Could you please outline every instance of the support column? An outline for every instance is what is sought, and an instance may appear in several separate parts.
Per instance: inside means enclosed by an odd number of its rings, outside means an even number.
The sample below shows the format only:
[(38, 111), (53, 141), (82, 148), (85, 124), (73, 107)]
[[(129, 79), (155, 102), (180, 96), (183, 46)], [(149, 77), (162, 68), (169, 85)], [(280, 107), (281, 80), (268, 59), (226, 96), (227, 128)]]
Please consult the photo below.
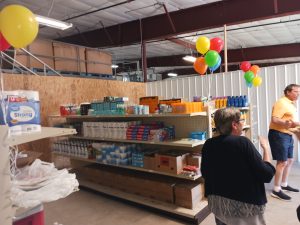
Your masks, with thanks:
[(146, 49), (146, 45), (145, 41), (142, 41), (141, 49), (142, 55), (142, 68), (143, 72), (144, 82), (147, 82), (147, 64)]
[(227, 27), (225, 23), (224, 28), (224, 66), (225, 72), (228, 72), (228, 65), (227, 60), (228, 62), (227, 57)]
[(140, 29), (141, 45), (141, 55), (142, 67), (144, 82), (147, 82), (147, 65), (146, 48), (146, 43), (143, 39), (143, 29), (142, 20), (140, 18)]

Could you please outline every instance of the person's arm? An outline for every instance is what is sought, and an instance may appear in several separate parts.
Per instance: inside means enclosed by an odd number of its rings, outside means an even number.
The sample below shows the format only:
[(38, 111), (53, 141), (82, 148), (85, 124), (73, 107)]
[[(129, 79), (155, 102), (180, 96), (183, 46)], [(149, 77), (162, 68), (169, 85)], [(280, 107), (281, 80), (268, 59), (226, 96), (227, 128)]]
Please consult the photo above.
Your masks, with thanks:
[(271, 120), (272, 122), (273, 123), (283, 127), (286, 129), (296, 126), (293, 124), (296, 123), (290, 120), (286, 120), (276, 117), (272, 116)]
[(248, 138), (247, 141), (247, 146), (245, 150), (247, 159), (254, 173), (261, 182), (266, 183), (270, 183), (275, 173), (275, 169), (273, 165), (270, 163), (271, 159), (271, 155), (269, 150), (269, 146), (266, 138), (260, 137), (259, 137), (263, 149), (262, 156), (261, 155), (257, 150), (253, 144)]
[(269, 146), (267, 138), (263, 137), (264, 136), (259, 136), (260, 145), (261, 145), (263, 151), (262, 152), (262, 156), (264, 161), (271, 163), (271, 155)]
[(300, 126), (300, 122), (298, 122), (292, 121), (292, 128), (299, 126)]

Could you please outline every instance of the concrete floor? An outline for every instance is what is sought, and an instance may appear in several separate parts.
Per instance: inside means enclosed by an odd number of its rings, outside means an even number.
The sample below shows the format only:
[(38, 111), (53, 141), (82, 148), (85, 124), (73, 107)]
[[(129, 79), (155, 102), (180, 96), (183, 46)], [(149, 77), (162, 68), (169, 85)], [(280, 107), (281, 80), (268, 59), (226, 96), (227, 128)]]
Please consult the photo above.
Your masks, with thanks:
[[(46, 225), (52, 225), (56, 222), (63, 225), (133, 225), (151, 225), (162, 224), (167, 225), (188, 224), (186, 223), (148, 210), (139, 206), (130, 204), (92, 192), (84, 190), (79, 190), (81, 191), (72, 194), (66, 198), (53, 202), (44, 204)], [(267, 208), (265, 213), (266, 219), (268, 225), (295, 225), (299, 224), (296, 214), (296, 209), (300, 202), (300, 193), (288, 193), (292, 198), (292, 202), (286, 202), (270, 197), (270, 192), (272, 188), (272, 183), (267, 185), (266, 185), (268, 200)], [(289, 183), (293, 186), (300, 188), (300, 164), (294, 164), (290, 177)], [(211, 213), (200, 225), (215, 225), (214, 218)]]

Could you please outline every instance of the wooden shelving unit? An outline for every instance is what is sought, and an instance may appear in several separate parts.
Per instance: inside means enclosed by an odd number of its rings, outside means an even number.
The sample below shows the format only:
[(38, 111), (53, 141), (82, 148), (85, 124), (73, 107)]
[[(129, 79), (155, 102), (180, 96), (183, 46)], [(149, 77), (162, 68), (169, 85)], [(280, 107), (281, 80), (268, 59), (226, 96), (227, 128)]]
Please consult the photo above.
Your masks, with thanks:
[(174, 215), (174, 214), (191, 222), (191, 223), (198, 224), (206, 218), (210, 213), (210, 212), (207, 206), (207, 201), (200, 201), (197, 205), (193, 210), (177, 206), (176, 205), (163, 202), (129, 193), (114, 189), (91, 182), (83, 179), (79, 177), (79, 181), (80, 185), (107, 195), (119, 198), (127, 201), (132, 202), (158, 210), (169, 213), (169, 214)]
[(49, 127), (51, 128), (43, 127), (40, 132), (36, 132), (18, 135), (16, 136), (8, 136), (8, 126), (0, 126), (0, 170), (0, 207), (1, 211), (0, 222), (1, 225), (12, 225), (12, 219), (15, 214), (16, 207), (13, 208), (10, 198), (10, 192), (11, 186), (9, 166), (9, 146), (17, 145), (22, 144), (33, 141), (51, 137), (69, 135), (76, 134), (76, 130), (74, 129), (55, 128)]
[[(119, 115), (71, 115), (65, 116), (65, 118), (74, 119), (81, 119), (100, 118), (151, 118), (155, 117), (155, 118), (174, 117), (184, 117), (203, 116), (207, 116), (207, 112), (198, 112), (194, 113), (190, 113), (186, 114), (182, 113), (182, 114), (171, 113), (153, 114), (137, 115), (133, 114)], [(59, 115), (52, 115), (49, 117), (62, 117)]]
[(76, 134), (76, 130), (75, 129), (63, 128), (43, 127), (42, 128), (40, 132), (38, 132), (26, 133), (21, 135), (17, 135), (8, 137), (6, 143), (11, 146), (13, 145), (17, 145), (33, 141), (45, 138), (57, 137), (60, 136), (71, 135)]
[(122, 165), (106, 164), (99, 162), (93, 159), (88, 159), (81, 157), (71, 156), (71, 155), (54, 152), (52, 153), (55, 155), (56, 155), (68, 157), (73, 160), (76, 160), (91, 163), (95, 163), (107, 166), (115, 167), (133, 170), (145, 172), (154, 174), (158, 174), (173, 177), (175, 177), (179, 179), (188, 180), (196, 180), (200, 178), (201, 176), (202, 175), (197, 175), (192, 177), (182, 176), (184, 175), (179, 175), (168, 173), (158, 171), (154, 170), (144, 169), (146, 168), (137, 167), (126, 165)]
[(143, 144), (156, 145), (182, 147), (190, 147), (190, 148), (202, 145), (205, 143), (205, 140), (199, 140), (186, 138), (170, 140), (166, 141), (141, 141), (137, 140), (119, 139), (105, 138), (89, 137), (75, 136), (70, 137), (73, 139), (86, 140), (102, 141), (113, 142), (130, 143)]
[[(139, 120), (143, 123), (147, 123), (155, 121), (161, 121), (168, 126), (174, 126), (176, 139), (162, 142), (154, 141), (144, 141), (120, 139), (104, 138), (92, 137), (74, 136), (70, 137), (71, 139), (84, 140), (89, 140), (105, 142), (132, 143), (148, 145), (154, 145), (160, 148), (172, 147), (189, 152), (201, 151), (201, 147), (205, 142), (205, 140), (194, 140), (187, 138), (192, 131), (206, 131), (208, 139), (211, 135), (211, 113), (203, 112), (198, 113), (184, 114), (172, 114), (174, 113), (164, 114), (136, 115), (112, 115), (84, 116), (72, 115), (63, 117), (68, 124), (85, 122), (122, 121), (126, 121)], [(110, 195), (133, 202), (140, 204), (178, 216), (179, 216), (197, 223), (201, 222), (209, 213), (206, 200), (201, 201), (197, 207), (192, 210), (180, 207), (173, 204), (164, 203), (159, 201), (136, 195), (127, 193), (97, 184), (80, 177), (79, 181), (82, 186)], [(53, 156), (63, 156), (69, 158), (74, 168), (94, 163), (97, 163), (105, 166), (130, 170), (137, 171), (147, 174), (156, 174), (175, 178), (184, 181), (194, 181), (200, 178), (201, 175), (190, 177), (152, 170), (132, 166), (104, 164), (89, 159), (53, 152)], [(58, 116), (52, 116), (49, 118), (55, 120), (63, 118)]]

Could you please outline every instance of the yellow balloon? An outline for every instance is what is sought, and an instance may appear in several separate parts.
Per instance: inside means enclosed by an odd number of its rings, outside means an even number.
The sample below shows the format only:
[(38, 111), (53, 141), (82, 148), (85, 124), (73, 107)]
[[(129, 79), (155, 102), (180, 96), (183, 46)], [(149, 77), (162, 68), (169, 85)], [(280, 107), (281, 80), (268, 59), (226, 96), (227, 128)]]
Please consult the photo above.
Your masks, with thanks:
[(207, 37), (203, 36), (202, 36), (198, 38), (196, 42), (196, 48), (199, 53), (204, 54), (210, 49), (210, 41)]
[(253, 86), (257, 87), (261, 85), (262, 81), (262, 78), (257, 76), (253, 78), (252, 82)]
[(2, 9), (0, 16), (0, 29), (3, 35), (10, 45), (16, 48), (20, 48), (25, 47), (33, 41), (36, 37), (38, 33), (38, 23), (35, 18), (35, 15), (27, 8), (20, 5), (9, 5)]

